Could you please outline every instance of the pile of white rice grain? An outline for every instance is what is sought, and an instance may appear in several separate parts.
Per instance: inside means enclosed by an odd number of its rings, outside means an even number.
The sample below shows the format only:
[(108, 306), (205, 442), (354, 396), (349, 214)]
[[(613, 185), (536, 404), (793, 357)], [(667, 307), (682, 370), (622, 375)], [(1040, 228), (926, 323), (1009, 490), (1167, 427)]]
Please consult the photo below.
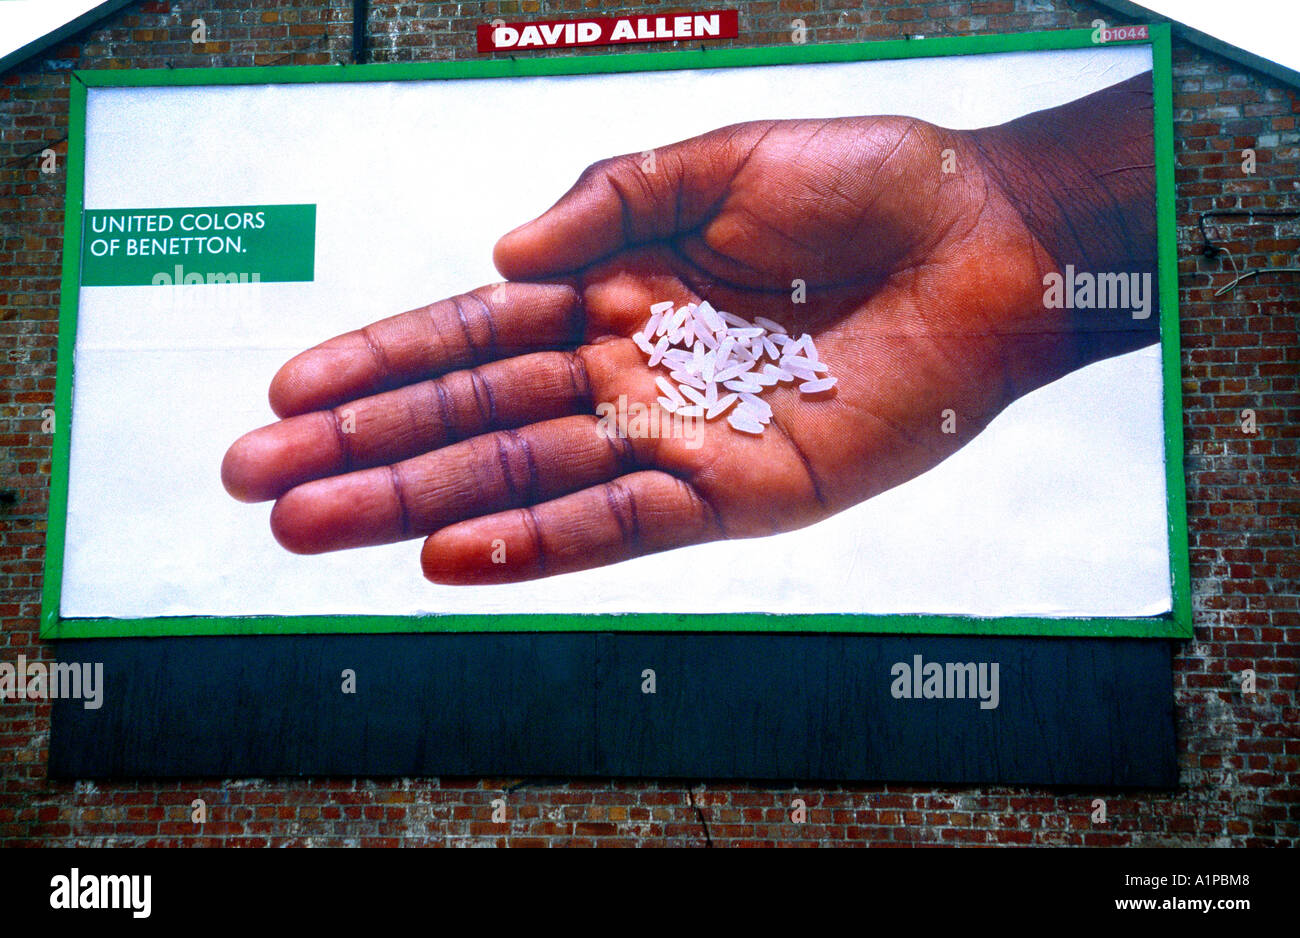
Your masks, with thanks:
[(672, 382), (660, 376), (655, 381), (662, 394), (657, 401), (665, 410), (686, 417), (702, 416), (710, 420), (728, 413), (727, 422), (736, 430), (752, 434), (761, 434), (773, 415), (771, 408), (759, 395), (767, 388), (797, 380), (802, 393), (815, 394), (835, 386), (836, 378), (827, 376), (828, 366), (821, 361), (809, 333), (793, 339), (779, 323), (757, 316), (752, 323), (732, 314), (715, 310), (707, 301), (677, 307), (670, 301), (653, 304), (644, 330), (633, 335), (633, 341), (649, 357), (649, 365), (669, 368)]

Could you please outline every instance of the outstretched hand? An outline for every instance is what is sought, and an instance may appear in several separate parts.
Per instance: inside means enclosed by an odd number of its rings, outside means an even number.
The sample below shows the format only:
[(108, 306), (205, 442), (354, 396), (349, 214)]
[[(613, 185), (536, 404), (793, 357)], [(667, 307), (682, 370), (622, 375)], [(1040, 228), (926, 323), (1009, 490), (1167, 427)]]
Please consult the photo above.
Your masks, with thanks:
[[(921, 474), (967, 442), (1013, 399), (1081, 364), (1066, 313), (1043, 307), (1043, 276), (1060, 262), (1008, 190), (987, 140), (909, 119), (887, 117), (739, 124), (657, 150), (651, 166), (639, 155), (596, 163), (545, 215), (503, 237), (494, 250), (497, 268), (514, 283), (484, 287), (337, 337), (290, 360), (273, 379), (270, 402), (281, 421), (245, 435), (228, 451), (221, 471), (228, 491), (244, 501), (276, 499), (271, 521), (276, 538), (291, 551), (310, 553), (426, 537), (421, 560), (426, 577), (446, 584), (515, 581), (581, 569), (718, 538), (760, 536), (807, 525)], [(759, 314), (811, 335), (838, 385), (817, 396), (780, 386), (763, 395), (774, 411), (771, 425), (758, 437), (735, 432), (722, 419), (705, 424), (701, 446), (682, 438), (611, 438), (597, 431), (596, 405), (620, 398), (653, 406), (656, 374), (629, 337), (644, 325), (652, 302), (703, 300), (747, 318)]]

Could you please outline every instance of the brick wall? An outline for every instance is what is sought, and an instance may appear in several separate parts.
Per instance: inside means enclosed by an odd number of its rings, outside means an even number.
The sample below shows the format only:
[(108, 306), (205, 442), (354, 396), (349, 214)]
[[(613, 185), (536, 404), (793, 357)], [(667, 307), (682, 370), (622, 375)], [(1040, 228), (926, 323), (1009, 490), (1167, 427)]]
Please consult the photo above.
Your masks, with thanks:
[[(1188, 499), (1196, 638), (1177, 648), (1174, 678), (1181, 765), (1181, 786), (1167, 794), (889, 786), (773, 787), (736, 783), (690, 787), (664, 782), (539, 782), (499, 779), (59, 783), (45, 778), (49, 705), (14, 701), (0, 702), (0, 843), (274, 843), (746, 844), (750, 843), (1297, 844), (1300, 834), (1296, 659), (1300, 644), (1300, 562), (1295, 551), (1300, 514), (1300, 340), (1297, 335), (1300, 283), (1295, 274), (1271, 274), (1245, 281), (1233, 295), (1213, 297), (1232, 272), (1228, 256), (1202, 258), (1197, 212), (1226, 208), (1300, 208), (1300, 101), (1296, 91), (1176, 40), (1174, 53), (1175, 131)], [(53, 403), (70, 69), (318, 64), (350, 60), (351, 2), (330, 0), (259, 4), (210, 0), (203, 3), (136, 2), (94, 28), (0, 76), (0, 283), (0, 660), (52, 658), (37, 637), (50, 450), (41, 412)], [(1118, 17), (1088, 3), (1059, 0), (865, 4), (848, 0), (697, 1), (691, 9), (741, 8), (741, 46), (789, 42), (792, 19), (804, 19), (811, 43), (1080, 27)], [(616, 5), (576, 0), (396, 4), (374, 0), (368, 26), (373, 61), (475, 58), (473, 26), (498, 15), (530, 19)], [(1298, 266), (1300, 220), (1284, 218), (1215, 218), (1215, 232), (1240, 267)], [(1258, 674), (1257, 694), (1243, 697), (1236, 675), (1248, 667)], [(38, 155), (48, 146), (59, 154), (59, 172), (41, 174)], [(199, 797), (210, 807), (206, 825), (190, 823), (190, 802)], [(1092, 800), (1107, 799), (1108, 824), (1092, 823)], [(202, 16), (209, 42), (191, 43), (191, 19)], [(492, 823), (492, 800), (506, 797), (508, 823)], [(789, 822), (795, 798), (807, 804), (807, 823)], [(660, 4), (617, 4), (621, 12), (659, 12)], [(1242, 172), (1242, 149), (1256, 153), (1257, 173)], [(1242, 432), (1244, 410), (1255, 411), (1256, 434)]]

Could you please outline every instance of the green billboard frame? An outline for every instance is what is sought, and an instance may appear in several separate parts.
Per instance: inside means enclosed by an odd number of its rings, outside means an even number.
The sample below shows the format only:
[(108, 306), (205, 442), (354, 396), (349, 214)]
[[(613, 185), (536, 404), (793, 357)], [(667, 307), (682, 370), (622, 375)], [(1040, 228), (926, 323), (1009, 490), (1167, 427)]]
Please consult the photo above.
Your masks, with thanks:
[(1158, 258), (1167, 506), (1172, 609), (1161, 616), (1053, 618), (907, 614), (607, 614), (215, 616), (210, 617), (74, 618), (60, 615), (67, 504), (84, 193), (86, 105), (90, 88), (451, 80), (768, 66), (1086, 48), (1097, 44), (1092, 30), (1078, 30), (873, 42), (489, 60), (391, 64), (75, 71), (71, 83), (54, 437), (40, 631), (42, 639), (200, 635), (473, 631), (619, 631), (859, 633), (1177, 638), (1193, 637), (1184, 475), (1175, 217), (1170, 30), (1168, 24), (1153, 24), (1146, 39), (1111, 41), (1108, 45), (1151, 45), (1153, 62)]

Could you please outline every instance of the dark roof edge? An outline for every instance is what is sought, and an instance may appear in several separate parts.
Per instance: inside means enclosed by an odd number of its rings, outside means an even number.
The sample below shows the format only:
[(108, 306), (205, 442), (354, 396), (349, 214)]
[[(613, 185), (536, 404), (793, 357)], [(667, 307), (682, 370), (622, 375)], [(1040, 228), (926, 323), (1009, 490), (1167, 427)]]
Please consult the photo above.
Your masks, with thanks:
[(39, 53), (107, 17), (134, 1), (132, 0), (106, 0), (65, 24), (0, 58), (0, 75)]
[(1296, 88), (1300, 88), (1300, 72), (1216, 38), (1171, 18), (1126, 0), (1092, 0), (1094, 5), (1109, 9), (1123, 16), (1139, 18), (1139, 22), (1169, 22), (1174, 35), (1198, 47), (1247, 67)]

